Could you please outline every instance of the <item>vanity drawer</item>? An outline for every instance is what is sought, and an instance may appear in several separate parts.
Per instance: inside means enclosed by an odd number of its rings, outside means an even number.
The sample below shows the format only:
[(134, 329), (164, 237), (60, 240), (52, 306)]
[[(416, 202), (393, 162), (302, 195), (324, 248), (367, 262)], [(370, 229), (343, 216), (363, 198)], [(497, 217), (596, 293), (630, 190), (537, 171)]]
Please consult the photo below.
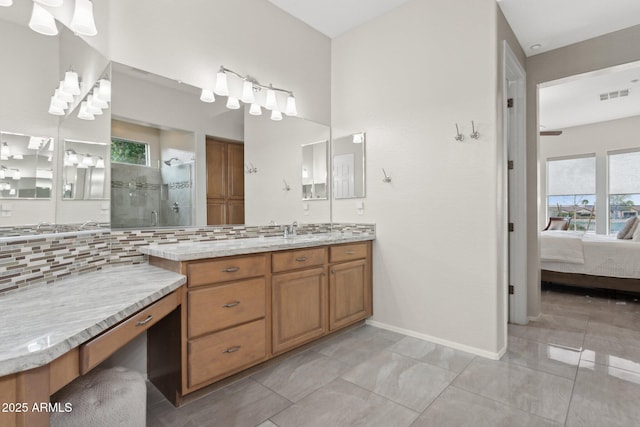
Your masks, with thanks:
[(330, 263), (366, 258), (367, 256), (367, 248), (368, 244), (365, 242), (362, 243), (348, 244), (333, 246), (330, 247)]
[(189, 287), (204, 285), (236, 280), (264, 275), (266, 271), (266, 255), (257, 255), (253, 256), (223, 258), (202, 262), (197, 262), (189, 263), (187, 270)]
[(275, 273), (279, 272), (304, 268), (309, 267), (322, 265), (325, 263), (326, 255), (326, 249), (322, 247), (320, 248), (314, 248), (280, 252), (273, 253), (272, 258), (272, 271)]
[(265, 359), (266, 355), (266, 340), (265, 319), (256, 321), (194, 340), (188, 342), (188, 383), (190, 387), (218, 378), (250, 366)]
[(80, 346), (80, 374), (85, 374), (106, 359), (112, 354), (132, 340), (141, 333), (148, 329), (173, 310), (178, 306), (178, 296), (177, 292), (173, 292), (117, 325), (111, 329)]
[(189, 338), (223, 329), (260, 318), (265, 316), (266, 296), (266, 284), (264, 278), (256, 278), (229, 284), (192, 290), (188, 292), (188, 328)]

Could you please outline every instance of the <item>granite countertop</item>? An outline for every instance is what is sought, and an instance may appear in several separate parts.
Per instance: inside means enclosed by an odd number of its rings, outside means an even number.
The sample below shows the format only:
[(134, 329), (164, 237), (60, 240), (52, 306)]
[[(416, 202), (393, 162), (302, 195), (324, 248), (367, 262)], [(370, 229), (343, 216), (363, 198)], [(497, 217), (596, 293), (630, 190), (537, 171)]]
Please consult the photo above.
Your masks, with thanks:
[(145, 254), (174, 261), (185, 261), (228, 256), (310, 247), (375, 240), (375, 234), (325, 233), (323, 234), (312, 234), (300, 235), (286, 238), (282, 237), (270, 237), (248, 238), (200, 242), (186, 242), (174, 244), (155, 244), (139, 247), (139, 251)]
[(186, 282), (185, 276), (150, 265), (135, 265), (109, 268), (63, 279), (52, 284), (37, 284), (0, 296), (0, 376), (43, 366), (173, 291)]

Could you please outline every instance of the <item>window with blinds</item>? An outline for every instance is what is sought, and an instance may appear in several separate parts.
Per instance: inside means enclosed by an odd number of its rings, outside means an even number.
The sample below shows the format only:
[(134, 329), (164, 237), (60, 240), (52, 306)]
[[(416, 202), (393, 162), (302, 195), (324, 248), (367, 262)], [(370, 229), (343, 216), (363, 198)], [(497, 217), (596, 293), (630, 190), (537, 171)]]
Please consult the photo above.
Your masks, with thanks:
[(596, 167), (595, 154), (585, 155), (586, 156), (574, 157), (552, 158), (547, 160), (547, 217), (568, 217), (572, 219), (570, 225), (570, 230), (595, 230), (596, 177)]
[(609, 233), (615, 233), (623, 227), (628, 218), (637, 217), (640, 209), (640, 149), (633, 150), (617, 151), (608, 153), (608, 172), (609, 176), (608, 183), (609, 215)]

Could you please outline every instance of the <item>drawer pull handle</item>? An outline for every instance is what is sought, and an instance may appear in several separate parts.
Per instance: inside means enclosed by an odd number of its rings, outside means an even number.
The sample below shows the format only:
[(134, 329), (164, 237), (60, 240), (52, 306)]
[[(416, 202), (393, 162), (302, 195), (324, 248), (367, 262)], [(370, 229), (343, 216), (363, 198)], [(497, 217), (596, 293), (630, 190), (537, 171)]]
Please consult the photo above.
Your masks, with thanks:
[(240, 304), (240, 301), (235, 301), (233, 302), (224, 304), (222, 307), (225, 308), (231, 308), (236, 306)]
[(232, 273), (230, 272), (235, 272), (241, 269), (238, 267), (230, 267), (222, 270), (223, 272)]
[(307, 257), (301, 257), (294, 259), (299, 262), (303, 262), (307, 260)]
[(232, 353), (236, 352), (240, 350), (241, 346), (236, 346), (223, 350), (223, 353)]
[(152, 320), (153, 318), (153, 316), (152, 315), (148, 315), (147, 318), (141, 321), (138, 321), (136, 324), (136, 326), (142, 326), (146, 324)]
[(347, 251), (346, 254), (349, 255), (355, 254), (355, 251), (351, 250), (352, 251)]

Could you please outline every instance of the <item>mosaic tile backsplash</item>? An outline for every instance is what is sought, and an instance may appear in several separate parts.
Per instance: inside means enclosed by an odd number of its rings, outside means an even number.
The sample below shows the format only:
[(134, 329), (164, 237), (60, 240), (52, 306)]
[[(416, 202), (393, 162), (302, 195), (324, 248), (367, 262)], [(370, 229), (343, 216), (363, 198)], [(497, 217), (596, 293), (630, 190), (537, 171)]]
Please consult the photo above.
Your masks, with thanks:
[(0, 293), (37, 283), (52, 283), (61, 278), (82, 273), (99, 270), (108, 265), (110, 258), (110, 232), (107, 230), (40, 236), (0, 240)]
[[(37, 283), (51, 283), (61, 278), (86, 272), (99, 270), (109, 265), (139, 264), (147, 262), (147, 257), (138, 251), (138, 247), (153, 244), (169, 244), (190, 241), (195, 242), (247, 238), (277, 236), (282, 235), (282, 227), (277, 225), (267, 226), (213, 226), (147, 229), (107, 230), (96, 230), (56, 234), (16, 237), (0, 240), (0, 293)], [(340, 232), (356, 234), (375, 234), (375, 224), (331, 223), (319, 223), (315, 224), (300, 224), (297, 234), (312, 234), (334, 232)]]

